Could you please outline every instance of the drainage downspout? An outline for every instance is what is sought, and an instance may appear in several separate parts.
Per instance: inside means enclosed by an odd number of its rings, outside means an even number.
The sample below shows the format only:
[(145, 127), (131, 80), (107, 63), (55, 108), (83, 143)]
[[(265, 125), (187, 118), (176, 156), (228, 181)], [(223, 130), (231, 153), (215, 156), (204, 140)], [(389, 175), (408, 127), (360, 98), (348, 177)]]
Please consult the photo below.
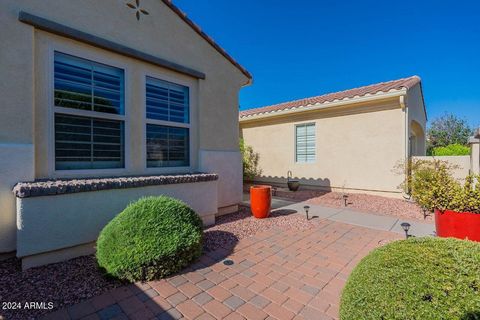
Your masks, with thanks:
[[(401, 108), (404, 112), (404, 116), (405, 134), (404, 133), (405, 141), (405, 150), (404, 148), (405, 156), (405, 173), (404, 180), (405, 182), (408, 177), (408, 173), (409, 149), (409, 133), (408, 112), (408, 107), (405, 100), (405, 95), (401, 95), (400, 97), (399, 95), (399, 101)], [(403, 197), (409, 200), (411, 196), (407, 193), (408, 189), (408, 185), (405, 185), (403, 192)]]

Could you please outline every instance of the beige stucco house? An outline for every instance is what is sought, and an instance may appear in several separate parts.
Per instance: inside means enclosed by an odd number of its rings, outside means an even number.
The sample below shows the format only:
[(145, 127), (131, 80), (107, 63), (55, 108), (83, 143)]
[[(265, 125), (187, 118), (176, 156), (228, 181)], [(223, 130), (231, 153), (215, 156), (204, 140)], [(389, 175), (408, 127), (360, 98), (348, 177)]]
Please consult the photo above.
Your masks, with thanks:
[(263, 173), (255, 181), (277, 184), (285, 184), (288, 170), (292, 172), (293, 177), (299, 179), (303, 188), (308, 187), (349, 192), (365, 192), (400, 197), (402, 192), (398, 187), (405, 178), (395, 170), (396, 166), (410, 156), (425, 156), (425, 138), (426, 114), (420, 77), (411, 77), (323, 95), (240, 112), (240, 130), (246, 144), (251, 146), (260, 156), (259, 166)]
[(0, 34), (0, 97), (0, 253), (15, 252), (27, 267), (91, 252), (99, 230), (130, 202), (143, 196), (167, 194), (185, 201), (198, 212), (206, 224), (213, 223), (216, 215), (233, 211), (241, 200), (242, 188), (241, 158), (238, 148), (238, 93), (241, 88), (251, 83), (251, 75), (168, 0), (123, 1), (119, 0), (41, 0), (5, 0), (0, 2), (0, 19), (2, 27)]

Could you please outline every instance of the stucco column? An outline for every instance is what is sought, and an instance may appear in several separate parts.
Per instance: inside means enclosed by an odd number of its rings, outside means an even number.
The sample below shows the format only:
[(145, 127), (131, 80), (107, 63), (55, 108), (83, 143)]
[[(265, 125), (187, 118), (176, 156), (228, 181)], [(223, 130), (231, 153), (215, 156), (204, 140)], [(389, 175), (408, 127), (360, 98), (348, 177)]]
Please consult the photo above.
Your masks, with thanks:
[(472, 173), (476, 174), (480, 174), (480, 127), (476, 132), (474, 137), (469, 138), (469, 143), (471, 147), (471, 167)]

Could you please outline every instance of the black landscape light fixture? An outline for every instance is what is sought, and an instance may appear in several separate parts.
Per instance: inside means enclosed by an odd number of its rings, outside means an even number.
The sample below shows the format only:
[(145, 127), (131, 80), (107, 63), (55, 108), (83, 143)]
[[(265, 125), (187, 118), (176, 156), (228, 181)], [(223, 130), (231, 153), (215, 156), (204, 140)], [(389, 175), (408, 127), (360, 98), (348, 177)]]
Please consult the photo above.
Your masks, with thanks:
[(233, 265), (234, 263), (234, 261), (229, 259), (225, 259), (223, 262), (224, 265), (229, 266)]
[(402, 227), (405, 233), (406, 238), (407, 240), (409, 236), (408, 232), (410, 228), (411, 225), (409, 223), (405, 222), (403, 222), (402, 224), (401, 222), (401, 227)]
[(349, 195), (345, 194), (343, 196), (344, 203), (344, 207), (347, 207), (348, 203), (348, 196)]
[(305, 207), (304, 205), (304, 209), (306, 214), (307, 220), (309, 220), (309, 212), (310, 206), (306, 205)]

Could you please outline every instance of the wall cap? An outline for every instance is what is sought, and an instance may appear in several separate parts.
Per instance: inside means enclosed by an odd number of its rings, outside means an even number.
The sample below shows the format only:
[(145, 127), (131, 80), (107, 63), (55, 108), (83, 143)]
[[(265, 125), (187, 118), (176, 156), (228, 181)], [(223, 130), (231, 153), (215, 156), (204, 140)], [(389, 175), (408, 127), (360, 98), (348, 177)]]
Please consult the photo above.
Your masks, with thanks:
[(163, 175), (137, 176), (125, 176), (101, 178), (60, 179), (52, 179), (38, 180), (31, 182), (21, 182), (16, 184), (12, 191), (16, 197), (23, 198), (45, 196), (52, 196), (57, 195), (105, 190), (133, 188), (160, 185), (191, 183), (211, 181), (218, 180), (218, 175), (214, 173), (193, 173), (191, 174)]
[(470, 137), (468, 141), (468, 144), (479, 144), (480, 142), (480, 138), (472, 137)]

